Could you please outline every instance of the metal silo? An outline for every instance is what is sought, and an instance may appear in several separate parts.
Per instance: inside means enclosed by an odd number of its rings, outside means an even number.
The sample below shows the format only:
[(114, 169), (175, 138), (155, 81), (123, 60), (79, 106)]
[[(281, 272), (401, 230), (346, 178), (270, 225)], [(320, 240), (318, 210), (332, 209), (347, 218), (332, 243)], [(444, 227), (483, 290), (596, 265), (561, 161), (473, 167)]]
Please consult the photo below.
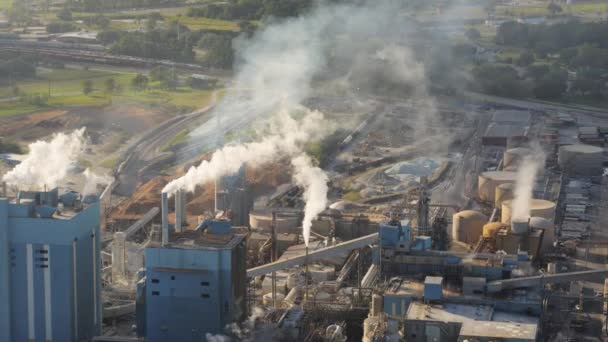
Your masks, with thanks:
[(457, 213), (453, 215), (452, 230), (452, 238), (456, 240), (470, 244), (476, 243), (483, 232), (483, 226), (487, 223), (488, 219), (486, 216), (479, 212), (471, 210), (465, 210)]
[(575, 175), (588, 176), (601, 175), (603, 171), (603, 153), (604, 149), (596, 146), (588, 145), (578, 144), (576, 145), (569, 145), (560, 147), (558, 155), (558, 163), (563, 172), (569, 175)]
[(502, 184), (507, 183), (515, 183), (517, 175), (517, 172), (507, 171), (491, 171), (480, 174), (478, 180), (478, 193), (480, 200), (491, 203), (495, 203), (495, 195), (496, 187)]

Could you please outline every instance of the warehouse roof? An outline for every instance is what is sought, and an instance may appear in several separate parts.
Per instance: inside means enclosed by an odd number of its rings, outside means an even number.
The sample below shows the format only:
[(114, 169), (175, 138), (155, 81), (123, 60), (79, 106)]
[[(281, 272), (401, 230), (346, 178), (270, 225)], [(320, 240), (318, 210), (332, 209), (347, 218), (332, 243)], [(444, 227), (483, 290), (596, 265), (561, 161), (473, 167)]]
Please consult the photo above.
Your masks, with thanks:
[(491, 123), (487, 128), (484, 137), (496, 137), (505, 138), (517, 136), (526, 136), (528, 131), (528, 126), (517, 125), (511, 124), (495, 123)]
[(535, 342), (538, 328), (536, 324), (504, 322), (488, 321), (463, 322), (460, 332), (460, 337), (481, 337), (507, 339), (528, 340)]

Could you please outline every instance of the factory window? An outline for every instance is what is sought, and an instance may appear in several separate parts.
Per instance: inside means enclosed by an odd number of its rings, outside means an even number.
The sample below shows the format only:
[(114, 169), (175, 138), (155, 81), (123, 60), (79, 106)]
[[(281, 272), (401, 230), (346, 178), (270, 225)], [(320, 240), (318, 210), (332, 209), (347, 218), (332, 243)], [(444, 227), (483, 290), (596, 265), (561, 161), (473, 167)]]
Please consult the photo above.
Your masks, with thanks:
[(173, 274), (171, 277), (171, 280), (175, 280), (175, 276)]
[(210, 284), (210, 283), (206, 281), (202, 281), (204, 282), (201, 282), (201, 286), (209, 286)]
[(38, 258), (39, 261), (48, 261), (48, 258)]
[(152, 291), (152, 295), (155, 296), (159, 296), (160, 295), (159, 291)]
[(39, 268), (48, 268), (48, 265), (39, 265)]
[(201, 297), (206, 299), (211, 297), (210, 296), (209, 294), (208, 294), (201, 294)]
[(48, 254), (48, 250), (47, 250), (42, 249), (37, 251), (41, 254)]
[(156, 284), (159, 283), (159, 279), (152, 279), (151, 282)]

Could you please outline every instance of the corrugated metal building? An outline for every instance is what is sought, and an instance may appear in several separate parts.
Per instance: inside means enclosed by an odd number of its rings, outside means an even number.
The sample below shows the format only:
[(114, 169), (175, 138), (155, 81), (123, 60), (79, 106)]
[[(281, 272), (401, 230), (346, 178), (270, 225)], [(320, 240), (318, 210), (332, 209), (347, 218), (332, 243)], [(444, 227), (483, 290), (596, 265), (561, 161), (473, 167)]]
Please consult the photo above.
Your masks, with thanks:
[(145, 313), (145, 321), (138, 324), (145, 324), (147, 340), (151, 342), (160, 341), (204, 341), (207, 333), (215, 334), (222, 333), (228, 324), (244, 319), (246, 315), (246, 248), (244, 235), (237, 235), (225, 230), (226, 223), (222, 221), (206, 221), (203, 229), (171, 234), (169, 242), (166, 246), (154, 245), (146, 249)]
[(99, 203), (94, 203), (81, 210), (59, 206), (61, 214), (56, 210), (57, 200), (57, 190), (48, 192), (22, 194), (20, 204), (12, 203), (5, 199), (0, 199), (0, 270), (0, 334), (0, 341), (73, 341), (90, 340), (101, 332), (100, 278)]

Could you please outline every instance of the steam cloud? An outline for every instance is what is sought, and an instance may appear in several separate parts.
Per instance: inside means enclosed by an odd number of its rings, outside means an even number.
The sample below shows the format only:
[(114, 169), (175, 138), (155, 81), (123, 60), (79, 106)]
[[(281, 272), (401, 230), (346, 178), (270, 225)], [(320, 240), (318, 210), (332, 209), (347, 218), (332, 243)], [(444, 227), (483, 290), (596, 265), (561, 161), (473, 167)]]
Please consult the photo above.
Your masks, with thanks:
[[(249, 127), (254, 121), (258, 122), (279, 113), (280, 130), (271, 134), (264, 133), (262, 140), (222, 148), (215, 152), (210, 160), (190, 169), (185, 176), (168, 184), (162, 191), (172, 194), (180, 188), (191, 192), (199, 185), (225, 175), (233, 174), (245, 163), (255, 167), (286, 157), (291, 158), (296, 183), (303, 187), (305, 200), (304, 238), (307, 243), (311, 222), (327, 203), (327, 177), (321, 169), (312, 166), (310, 159), (304, 156), (302, 148), (308, 142), (323, 135), (315, 130), (327, 127), (326, 123), (318, 122), (313, 127), (314, 117), (321, 118), (321, 113), (308, 113), (303, 120), (285, 119), (294, 108), (300, 108), (303, 101), (315, 94), (314, 82), (342, 79), (355, 98), (359, 97), (359, 89), (376, 89), (375, 85), (385, 83), (382, 79), (388, 78), (388, 84), (402, 88), (415, 100), (416, 116), (408, 118), (419, 136), (428, 138), (428, 126), (439, 121), (434, 101), (428, 92), (425, 66), (418, 61), (413, 49), (406, 47), (404, 34), (416, 27), (400, 16), (402, 4), (398, 2), (381, 0), (352, 4), (331, 5), (322, 3), (300, 17), (265, 23), (250, 40), (243, 37), (236, 40), (235, 87), (228, 89), (225, 96), (215, 109), (216, 120), (210, 120), (191, 132), (189, 143), (181, 150), (182, 158), (190, 158), (195, 153), (221, 141), (221, 136)], [(443, 139), (446, 134), (437, 134)]]
[(543, 165), (545, 158), (544, 154), (540, 148), (536, 147), (534, 150), (533, 154), (524, 157), (518, 169), (515, 191), (514, 192), (514, 199), (512, 202), (512, 215), (511, 220), (519, 222), (528, 220), (530, 216), (531, 202), (535, 181), (536, 183), (536, 178)]
[(95, 194), (97, 191), (97, 187), (101, 185), (106, 185), (110, 184), (113, 180), (113, 178), (109, 176), (105, 175), (97, 174), (88, 168), (83, 173), (85, 180), (85, 184), (83, 189), (81, 193), (84, 196), (91, 194)]
[(84, 151), (86, 145), (85, 132), (85, 127), (68, 134), (60, 133), (54, 134), (50, 141), (44, 141), (40, 140), (30, 144), (28, 155), (25, 160), (3, 176), (3, 180), (9, 185), (24, 190), (39, 190), (46, 186), (50, 188), (57, 187), (67, 176), (71, 168), (76, 164), (79, 157)]
[(305, 189), (303, 197), (306, 202), (304, 214), (303, 227), (303, 234), (306, 246), (309, 244), (310, 233), (313, 219), (327, 207), (328, 176), (320, 168), (312, 166), (312, 160), (306, 154), (301, 154), (300, 156), (293, 158), (291, 162), (295, 172), (294, 176), (296, 183)]

